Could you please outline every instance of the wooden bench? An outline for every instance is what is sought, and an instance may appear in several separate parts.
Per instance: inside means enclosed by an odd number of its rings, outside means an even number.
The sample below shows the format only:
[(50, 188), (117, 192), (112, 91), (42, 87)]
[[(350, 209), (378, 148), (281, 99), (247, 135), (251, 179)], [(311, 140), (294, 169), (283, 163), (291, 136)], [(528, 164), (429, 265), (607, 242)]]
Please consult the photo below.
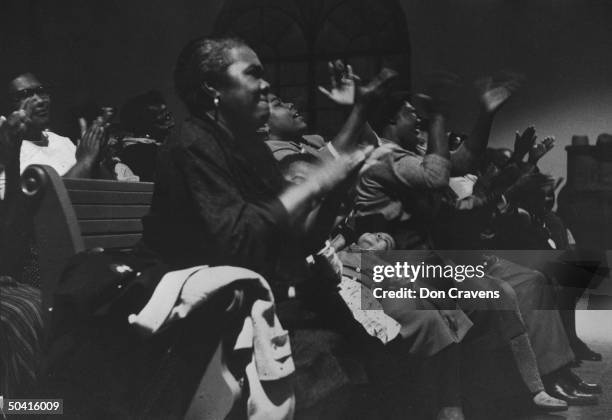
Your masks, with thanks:
[(142, 233), (141, 217), (147, 213), (152, 199), (154, 183), (144, 182), (123, 182), (107, 180), (72, 179), (62, 179), (53, 168), (43, 165), (31, 165), (23, 173), (21, 179), (21, 187), (33, 217), (35, 237), (37, 245), (44, 313), (48, 314), (52, 307), (52, 297), (63, 268), (70, 257), (83, 250), (98, 247), (115, 250), (130, 250), (139, 240)]
[[(86, 249), (98, 247), (114, 250), (131, 250), (142, 236), (141, 217), (147, 213), (151, 203), (154, 183), (79, 179), (62, 179), (52, 167), (41, 165), (31, 165), (22, 174), (21, 187), (27, 207), (23, 214), (33, 218), (35, 237), (38, 249), (44, 317), (48, 316), (53, 307), (52, 298), (65, 265), (72, 256)], [(205, 412), (210, 418), (224, 418), (231, 408), (234, 400), (238, 399), (239, 387), (228, 380), (231, 376), (222, 362), (222, 347), (219, 343), (209, 364), (203, 372), (203, 376), (185, 415), (185, 419), (200, 419)]]

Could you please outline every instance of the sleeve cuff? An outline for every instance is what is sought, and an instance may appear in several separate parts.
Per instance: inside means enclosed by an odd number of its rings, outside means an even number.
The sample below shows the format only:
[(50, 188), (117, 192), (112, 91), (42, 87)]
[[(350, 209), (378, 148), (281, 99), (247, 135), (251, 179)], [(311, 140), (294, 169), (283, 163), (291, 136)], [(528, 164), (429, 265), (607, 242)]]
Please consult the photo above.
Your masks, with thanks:
[(335, 148), (331, 142), (328, 142), (327, 144), (327, 148), (334, 158), (335, 159), (341, 158), (340, 157), (340, 155), (336, 148)]

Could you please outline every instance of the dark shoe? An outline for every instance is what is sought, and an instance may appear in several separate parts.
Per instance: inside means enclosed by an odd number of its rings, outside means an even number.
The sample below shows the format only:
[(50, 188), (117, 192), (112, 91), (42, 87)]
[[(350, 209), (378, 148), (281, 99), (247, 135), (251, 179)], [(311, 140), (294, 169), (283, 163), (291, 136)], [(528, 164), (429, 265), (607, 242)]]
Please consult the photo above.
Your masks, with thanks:
[(555, 382), (547, 387), (546, 391), (551, 396), (566, 401), (571, 406), (579, 406), (596, 405), (598, 401), (597, 397), (592, 394), (582, 393), (572, 388), (566, 384)]
[(576, 374), (569, 369), (564, 369), (561, 375), (570, 382), (573, 387), (578, 391), (585, 393), (596, 394), (602, 394), (602, 389), (601, 385), (593, 383), (588, 383), (586, 382)]
[(549, 412), (553, 412), (564, 411), (568, 410), (568, 406), (567, 402), (561, 399), (555, 398), (551, 396), (544, 391), (541, 391), (533, 397), (532, 402), (534, 407), (539, 410)]
[(588, 347), (584, 342), (579, 339), (575, 339), (577, 340), (571, 344), (572, 349), (575, 355), (577, 360), (592, 361), (602, 361), (602, 354), (595, 352)]

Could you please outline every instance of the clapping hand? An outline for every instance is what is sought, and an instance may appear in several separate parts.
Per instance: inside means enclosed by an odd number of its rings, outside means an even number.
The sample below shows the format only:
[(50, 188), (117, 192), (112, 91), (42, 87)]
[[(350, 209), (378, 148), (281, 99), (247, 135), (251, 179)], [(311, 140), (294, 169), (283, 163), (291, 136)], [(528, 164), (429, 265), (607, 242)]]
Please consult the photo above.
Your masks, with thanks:
[(529, 152), (528, 161), (534, 165), (546, 154), (554, 147), (555, 140), (553, 136), (548, 136), (542, 141), (532, 147)]
[(98, 116), (89, 126), (84, 118), (79, 118), (79, 122), (81, 133), (81, 138), (77, 144), (76, 157), (77, 161), (92, 164), (97, 161), (105, 139), (105, 131), (109, 121), (112, 116), (112, 109), (104, 107), (102, 115)]
[(537, 138), (536, 133), (534, 126), (529, 126), (520, 135), (518, 131), (515, 134), (513, 158), (514, 161), (518, 162), (522, 161), (525, 155), (531, 151), (534, 146), (535, 142)]
[(0, 150), (3, 156), (15, 156), (15, 153), (19, 153), (24, 138), (23, 136), (31, 120), (30, 117), (31, 113), (32, 97), (23, 103), (20, 109), (9, 114), (8, 117), (0, 116)]
[(343, 63), (339, 59), (334, 62), (328, 63), (330, 73), (331, 91), (319, 85), (319, 91), (329, 98), (332, 101), (339, 105), (346, 106), (351, 106), (355, 104), (363, 105), (367, 107), (378, 102), (385, 93), (389, 85), (390, 81), (397, 77), (397, 72), (388, 68), (383, 68), (368, 84), (362, 84), (360, 78), (353, 71), (352, 67)]
[(522, 76), (511, 73), (505, 73), (494, 78), (490, 76), (483, 79), (478, 80), (475, 85), (478, 91), (480, 101), (485, 111), (492, 114), (497, 112), (508, 100), (519, 87), (521, 83)]
[(31, 121), (32, 110), (35, 105), (36, 98), (31, 97), (24, 100), (19, 109), (11, 113), (8, 117), (0, 116), (0, 130), (6, 130), (10, 136), (14, 136), (17, 134), (23, 134), (26, 130)]
[(340, 60), (336, 60), (336, 61), (328, 63), (328, 67), (330, 76), (331, 90), (328, 90), (321, 86), (318, 87), (319, 91), (329, 98), (332, 101), (339, 105), (346, 106), (350, 106), (354, 104), (355, 100), (355, 96), (356, 82), (360, 81), (359, 77), (353, 73), (353, 69), (350, 65), (346, 65)]

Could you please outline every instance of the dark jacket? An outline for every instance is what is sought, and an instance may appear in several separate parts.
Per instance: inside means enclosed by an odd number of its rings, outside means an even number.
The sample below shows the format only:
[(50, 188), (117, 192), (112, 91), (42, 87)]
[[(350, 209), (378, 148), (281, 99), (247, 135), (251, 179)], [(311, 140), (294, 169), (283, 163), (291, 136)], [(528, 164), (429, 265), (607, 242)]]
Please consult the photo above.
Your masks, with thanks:
[(161, 148), (158, 158), (157, 180), (150, 214), (144, 218), (144, 244), (173, 268), (181, 268), (200, 264), (219, 265), (234, 265), (249, 268), (262, 274), (272, 283), (295, 280), (295, 276), (288, 267), (303, 266), (305, 255), (301, 255), (299, 238), (294, 237), (288, 223), (287, 211), (277, 198), (285, 185), (275, 160), (265, 144), (260, 139), (236, 139), (219, 124), (204, 119), (190, 118), (181, 125)]

